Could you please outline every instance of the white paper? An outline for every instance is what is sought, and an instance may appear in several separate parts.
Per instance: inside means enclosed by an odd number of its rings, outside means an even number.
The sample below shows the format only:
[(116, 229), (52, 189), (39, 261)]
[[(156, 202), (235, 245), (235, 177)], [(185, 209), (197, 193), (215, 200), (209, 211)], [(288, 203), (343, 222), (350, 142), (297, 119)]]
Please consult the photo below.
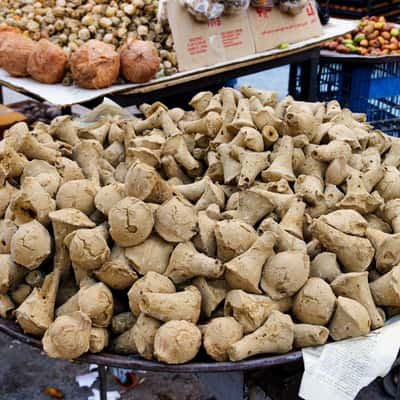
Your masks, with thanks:
[(383, 328), (372, 332), (367, 336), (331, 343), (315, 348), (307, 348), (302, 350), (305, 370), (301, 384), (299, 396), (306, 400), (353, 400), (359, 391), (379, 376), (383, 377), (388, 373), (398, 353), (400, 346), (400, 317), (390, 320)]
[[(110, 391), (108, 392), (107, 393), (107, 400), (116, 400), (120, 399), (120, 394), (116, 391)], [(88, 397), (88, 400), (100, 400), (100, 391), (96, 389), (92, 389), (92, 395)]]
[(91, 388), (99, 376), (98, 372), (97, 371), (95, 372), (91, 372), (89, 373), (76, 376), (76, 382), (78, 383), (79, 387), (87, 387)]
[(207, 76), (213, 74), (215, 69), (227, 65), (250, 60), (254, 60), (279, 53), (283, 53), (304, 47), (321, 43), (337, 36), (342, 35), (350, 31), (356, 27), (356, 21), (343, 20), (331, 18), (330, 23), (323, 27), (323, 35), (317, 38), (313, 38), (289, 45), (287, 49), (274, 49), (254, 54), (231, 61), (183, 72), (179, 72), (171, 76), (158, 79), (142, 84), (121, 84), (98, 90), (85, 89), (74, 86), (65, 86), (61, 84), (55, 84), (51, 85), (39, 83), (29, 78), (18, 78), (12, 77), (4, 70), (0, 68), (0, 83), (9, 87), (15, 90), (33, 94), (55, 105), (63, 106), (67, 106), (86, 102), (102, 96), (124, 92), (124, 94), (151, 91), (153, 85), (162, 83), (166, 86), (172, 86), (181, 78), (185, 78), (190, 81), (190, 76), (201, 72)]

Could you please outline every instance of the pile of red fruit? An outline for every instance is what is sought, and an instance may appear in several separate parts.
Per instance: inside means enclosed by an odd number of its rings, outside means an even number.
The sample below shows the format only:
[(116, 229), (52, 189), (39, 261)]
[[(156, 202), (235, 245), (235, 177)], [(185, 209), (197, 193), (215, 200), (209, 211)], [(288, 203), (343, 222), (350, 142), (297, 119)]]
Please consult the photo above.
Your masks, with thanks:
[(400, 29), (396, 24), (386, 21), (385, 17), (374, 17), (363, 17), (360, 21), (357, 29), (332, 41), (325, 42), (322, 47), (326, 49), (346, 54), (352, 53), (367, 56), (382, 56), (391, 54), (400, 55)]

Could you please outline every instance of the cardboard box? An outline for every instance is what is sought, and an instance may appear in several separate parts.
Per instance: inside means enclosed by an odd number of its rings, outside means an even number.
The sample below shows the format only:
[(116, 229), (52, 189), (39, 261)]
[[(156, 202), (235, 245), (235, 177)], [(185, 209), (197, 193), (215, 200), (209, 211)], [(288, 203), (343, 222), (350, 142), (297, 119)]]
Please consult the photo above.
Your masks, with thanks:
[(283, 43), (295, 43), (303, 40), (322, 35), (322, 28), (314, 2), (311, 0), (299, 15), (295, 16), (287, 15), (279, 11), (278, 7), (272, 7), (259, 9), (249, 8), (248, 12), (250, 24), (254, 40), (256, 53), (274, 48)]
[(206, 23), (202, 23), (196, 22), (180, 4), (178, 0), (170, 0), (167, 5), (168, 14), (180, 71), (183, 71), (229, 61), (255, 53), (254, 43), (250, 27), (247, 13), (234, 16), (217, 18)]
[(293, 43), (322, 35), (322, 29), (313, 0), (309, 1), (302, 13), (296, 16), (291, 16), (281, 13), (277, 7), (273, 7), (272, 0), (270, 0), (271, 7), (259, 9), (249, 8), (248, 12), (233, 16), (223, 16), (205, 23), (196, 22), (180, 4), (179, 0), (169, 0), (167, 4), (168, 16), (172, 33), (180, 71), (184, 71), (230, 61), (259, 52), (275, 48), (282, 43)]

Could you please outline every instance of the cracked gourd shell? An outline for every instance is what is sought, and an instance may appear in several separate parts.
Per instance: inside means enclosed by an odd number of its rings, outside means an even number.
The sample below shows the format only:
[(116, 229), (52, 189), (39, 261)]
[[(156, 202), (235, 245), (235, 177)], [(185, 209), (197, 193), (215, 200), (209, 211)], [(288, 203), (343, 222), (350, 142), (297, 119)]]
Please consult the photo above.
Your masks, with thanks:
[(169, 242), (184, 242), (189, 240), (196, 234), (197, 226), (197, 214), (191, 205), (182, 201), (175, 197), (163, 203), (156, 211), (155, 228), (158, 234), (165, 240)]
[(89, 271), (99, 269), (110, 256), (110, 250), (102, 233), (95, 229), (80, 229), (72, 233), (73, 236), (69, 244), (70, 257), (74, 265)]
[(49, 234), (45, 227), (37, 221), (34, 220), (26, 224), (21, 225), (11, 240), (11, 254), (13, 261), (31, 270), (38, 268), (42, 263), (51, 253), (51, 239)]
[(126, 197), (117, 203), (109, 212), (109, 216), (110, 234), (114, 241), (121, 247), (128, 247), (137, 245), (143, 242), (150, 235), (154, 225), (154, 220), (151, 208), (142, 201), (132, 197)]

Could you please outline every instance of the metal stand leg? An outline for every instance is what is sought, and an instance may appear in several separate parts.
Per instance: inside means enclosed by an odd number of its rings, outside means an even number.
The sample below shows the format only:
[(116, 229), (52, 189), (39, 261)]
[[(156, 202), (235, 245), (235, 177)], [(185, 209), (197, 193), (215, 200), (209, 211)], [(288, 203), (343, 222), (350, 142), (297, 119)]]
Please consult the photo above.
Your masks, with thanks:
[(243, 400), (244, 384), (244, 376), (243, 372), (231, 372), (229, 373), (198, 373), (197, 375), (200, 381), (207, 386), (210, 391), (216, 400)]
[(318, 75), (319, 53), (319, 47), (316, 53), (312, 54), (310, 58), (306, 61), (301, 63), (301, 76), (300, 76), (301, 94), (300, 99), (306, 101), (317, 101), (318, 93)]
[(3, 88), (4, 87), (0, 86), (0, 104), (3, 104), (4, 103), (3, 92)]
[(297, 100), (299, 96), (300, 89), (297, 87), (298, 85), (297, 79), (298, 75), (298, 64), (291, 64), (290, 66), (289, 81), (288, 90), (288, 94), (295, 98)]
[(66, 106), (61, 108), (62, 115), (72, 115), (72, 107), (70, 106)]
[(100, 384), (100, 400), (107, 400), (107, 371), (105, 366), (103, 365), (99, 365), (98, 368)]

